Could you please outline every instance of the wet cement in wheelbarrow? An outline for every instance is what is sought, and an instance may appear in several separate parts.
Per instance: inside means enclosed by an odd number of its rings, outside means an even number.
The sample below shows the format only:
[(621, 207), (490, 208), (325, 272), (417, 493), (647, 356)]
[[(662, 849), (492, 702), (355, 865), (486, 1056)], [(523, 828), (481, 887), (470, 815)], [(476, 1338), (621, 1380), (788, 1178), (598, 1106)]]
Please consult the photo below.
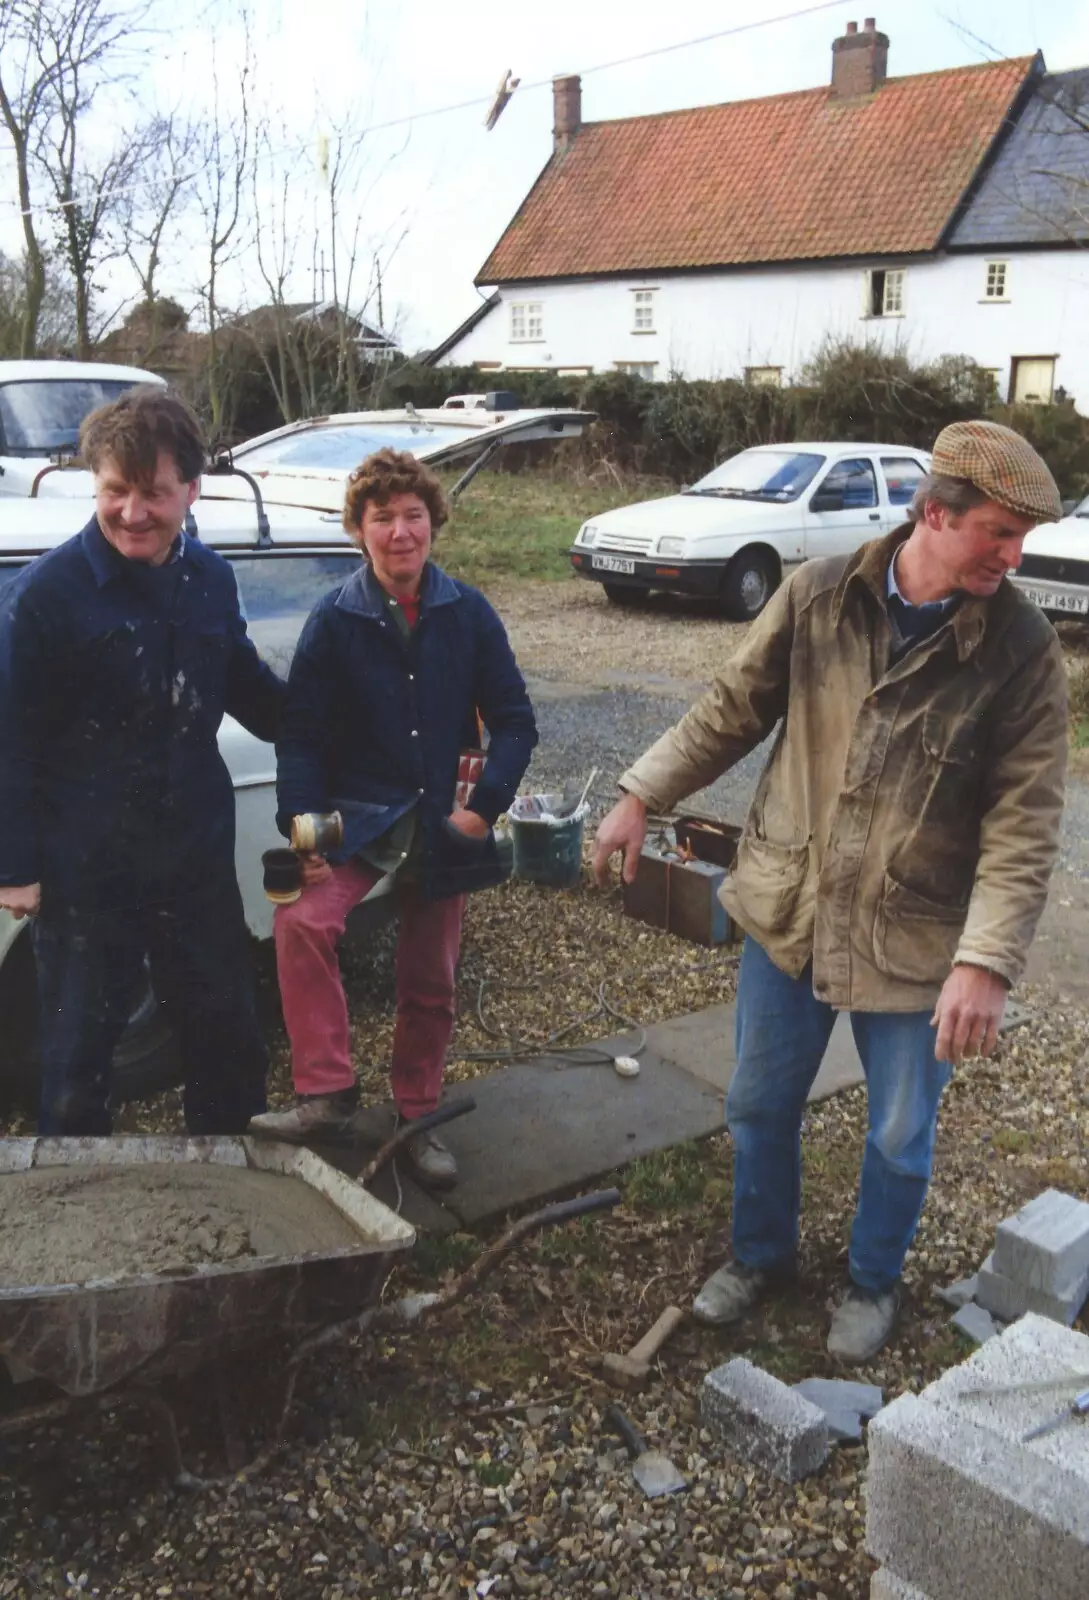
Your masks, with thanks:
[(360, 1234), (325, 1198), (297, 1178), (228, 1166), (153, 1163), (88, 1170), (61, 1168), (31, 1170), (0, 1178), (0, 1287), (51, 1285), (185, 1269), (262, 1257), (322, 1252), (360, 1244)]

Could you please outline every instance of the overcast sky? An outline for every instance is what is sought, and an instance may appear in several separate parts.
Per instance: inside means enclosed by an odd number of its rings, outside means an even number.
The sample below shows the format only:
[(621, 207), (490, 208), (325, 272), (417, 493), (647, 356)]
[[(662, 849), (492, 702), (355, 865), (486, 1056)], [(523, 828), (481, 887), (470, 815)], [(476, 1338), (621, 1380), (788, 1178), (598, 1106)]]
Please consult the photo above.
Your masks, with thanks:
[[(799, 9), (803, 0), (688, 0), (682, 8), (650, 0), (458, 0), (382, 0), (256, 0), (258, 69), (263, 93), (282, 119), (284, 146), (314, 144), (313, 188), (320, 193), (317, 158), (320, 135), (351, 107), (367, 125), (407, 118), (415, 120), (371, 135), (357, 193), (367, 239), (383, 255), (404, 235), (386, 271), (384, 309), (408, 348), (426, 347), (443, 337), (479, 303), (473, 277), (550, 154), (552, 115), (550, 77), (561, 72), (583, 73), (583, 119), (600, 120), (803, 89), (828, 82), (832, 39), (865, 13), (856, 1), (604, 71), (590, 71), (602, 64)], [(1089, 0), (882, 0), (871, 0), (878, 26), (890, 37), (889, 75), (910, 74), (1042, 50), (1051, 70), (1089, 64)], [(176, 102), (183, 86), (207, 82), (209, 28), (195, 26), (173, 33), (149, 92), (163, 106)], [(229, 0), (211, 0), (220, 25), (220, 60), (225, 76), (242, 50)], [(487, 101), (507, 67), (523, 80), (494, 131), (483, 129)], [(251, 304), (261, 300), (251, 262), (240, 265), (233, 291)], [(171, 283), (185, 299), (184, 244), (179, 239)], [(485, 102), (442, 115), (425, 115), (456, 102)], [(310, 297), (309, 267), (296, 283), (299, 298)], [(2, 237), (12, 243), (10, 211)]]

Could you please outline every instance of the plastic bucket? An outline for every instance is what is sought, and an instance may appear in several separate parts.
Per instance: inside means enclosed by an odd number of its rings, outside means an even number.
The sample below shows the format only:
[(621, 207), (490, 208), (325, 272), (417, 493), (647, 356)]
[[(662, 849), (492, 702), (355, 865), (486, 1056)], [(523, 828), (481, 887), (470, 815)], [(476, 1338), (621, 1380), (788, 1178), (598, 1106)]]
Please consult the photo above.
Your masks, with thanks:
[[(513, 844), (513, 868), (515, 877), (545, 886), (564, 889), (574, 887), (580, 881), (584, 827), (589, 808), (585, 803), (572, 816), (558, 819), (549, 817), (519, 818), (515, 805), (510, 812), (510, 828)], [(559, 804), (562, 796), (537, 796), (545, 803)]]

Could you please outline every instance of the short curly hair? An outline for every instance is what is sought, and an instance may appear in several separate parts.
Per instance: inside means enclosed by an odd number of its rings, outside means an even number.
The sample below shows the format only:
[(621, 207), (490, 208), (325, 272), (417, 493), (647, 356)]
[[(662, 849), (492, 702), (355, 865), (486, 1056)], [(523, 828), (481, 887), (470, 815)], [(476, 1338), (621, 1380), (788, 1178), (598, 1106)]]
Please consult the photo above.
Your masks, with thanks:
[(80, 429), (79, 442), (80, 456), (93, 473), (98, 471), (108, 457), (114, 462), (128, 482), (146, 484), (154, 480), (160, 452), (165, 452), (173, 459), (180, 479), (188, 483), (200, 477), (205, 468), (206, 452), (199, 422), (189, 407), (181, 399), (157, 386), (139, 385), (121, 395), (118, 399), (98, 407), (85, 418)]
[(346, 490), (342, 519), (346, 531), (354, 538), (359, 534), (367, 502), (383, 505), (395, 494), (415, 494), (426, 505), (430, 517), (432, 534), (436, 534), (449, 518), (448, 505), (439, 479), (411, 453), (386, 447), (368, 456), (350, 474)]

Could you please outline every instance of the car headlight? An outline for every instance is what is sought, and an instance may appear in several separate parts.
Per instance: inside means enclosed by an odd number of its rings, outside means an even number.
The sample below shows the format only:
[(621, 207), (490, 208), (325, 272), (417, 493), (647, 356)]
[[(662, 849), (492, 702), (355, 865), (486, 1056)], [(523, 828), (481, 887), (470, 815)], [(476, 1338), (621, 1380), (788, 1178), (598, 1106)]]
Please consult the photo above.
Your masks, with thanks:
[(686, 542), (684, 538), (667, 536), (659, 539), (657, 547), (658, 555), (664, 557), (683, 557), (685, 553)]
[(586, 523), (581, 528), (577, 537), (577, 543), (583, 546), (589, 547), (594, 545), (597, 537), (597, 528), (591, 523)]

